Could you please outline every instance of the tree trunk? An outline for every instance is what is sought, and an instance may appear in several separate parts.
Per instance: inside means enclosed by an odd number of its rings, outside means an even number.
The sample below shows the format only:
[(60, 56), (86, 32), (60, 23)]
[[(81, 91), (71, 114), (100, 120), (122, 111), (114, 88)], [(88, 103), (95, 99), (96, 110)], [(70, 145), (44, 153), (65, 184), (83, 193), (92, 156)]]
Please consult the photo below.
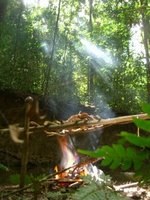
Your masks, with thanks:
[[(94, 70), (89, 61), (88, 70), (88, 90), (89, 102), (93, 101), (94, 91)], [(89, 0), (89, 27), (90, 37), (92, 37), (92, 36), (93, 27), (92, 16), (93, 0)]]
[(143, 40), (145, 49), (146, 61), (147, 77), (147, 100), (149, 104), (150, 102), (150, 54), (149, 50), (150, 44), (150, 34), (149, 36), (150, 30), (150, 22), (147, 12), (148, 14), (148, 0), (141, 0), (141, 7), (143, 8), (142, 11), (142, 17), (143, 33)]
[(47, 67), (46, 74), (46, 80), (44, 90), (44, 95), (47, 95), (49, 87), (50, 75), (53, 62), (54, 53), (55, 51), (56, 37), (58, 33), (58, 24), (60, 15), (61, 1), (62, 0), (59, 0), (58, 5), (58, 11), (56, 21), (53, 40), (52, 46), (52, 50), (50, 60)]
[(6, 9), (8, 4), (8, 0), (1, 0), (0, 3), (0, 22), (3, 21), (4, 16), (5, 18)]

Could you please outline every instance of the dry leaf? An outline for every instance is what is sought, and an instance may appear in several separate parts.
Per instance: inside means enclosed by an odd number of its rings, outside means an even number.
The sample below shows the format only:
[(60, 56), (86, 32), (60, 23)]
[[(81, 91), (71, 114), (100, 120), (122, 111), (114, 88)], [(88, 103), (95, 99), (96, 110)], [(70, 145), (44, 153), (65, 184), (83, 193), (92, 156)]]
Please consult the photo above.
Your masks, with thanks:
[(13, 124), (14, 125), (9, 125), (9, 129), (11, 138), (14, 142), (22, 144), (24, 141), (20, 139), (19, 140), (20, 133), (19, 129), (17, 125)]

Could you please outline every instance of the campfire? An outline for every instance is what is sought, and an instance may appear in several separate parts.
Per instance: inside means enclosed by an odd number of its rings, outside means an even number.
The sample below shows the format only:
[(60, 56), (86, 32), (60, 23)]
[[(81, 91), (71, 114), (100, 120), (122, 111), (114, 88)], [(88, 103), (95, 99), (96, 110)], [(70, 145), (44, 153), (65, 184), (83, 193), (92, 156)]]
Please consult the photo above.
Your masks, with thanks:
[(72, 141), (70, 137), (71, 136), (58, 136), (57, 139), (60, 146), (61, 154), (61, 160), (60, 162), (54, 169), (56, 173), (55, 179), (57, 182), (59, 186), (69, 187), (78, 186), (83, 183), (83, 177), (89, 175), (96, 180), (102, 181), (100, 179), (100, 175), (102, 175), (102, 173), (104, 173), (92, 164), (96, 162), (100, 159), (86, 159), (85, 161), (81, 161), (75, 149)]

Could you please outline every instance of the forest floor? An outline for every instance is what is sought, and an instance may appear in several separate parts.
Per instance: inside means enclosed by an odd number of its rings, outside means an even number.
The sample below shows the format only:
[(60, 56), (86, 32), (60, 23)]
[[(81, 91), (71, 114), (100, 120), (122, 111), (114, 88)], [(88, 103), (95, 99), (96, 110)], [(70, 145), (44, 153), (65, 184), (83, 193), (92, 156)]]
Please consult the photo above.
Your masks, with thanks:
[[(0, 134), (0, 199), (7, 199), (11, 200), (15, 199), (62, 199), (71, 200), (71, 196), (68, 195), (74, 191), (71, 190), (77, 190), (77, 188), (75, 187), (67, 189), (62, 187), (55, 191), (53, 191), (53, 198), (49, 195), (52, 195), (51, 190), (49, 192), (49, 181), (46, 181), (46, 186), (44, 185), (39, 194), (38, 189), (39, 185), (34, 184), (35, 189), (32, 187), (26, 190), (25, 189), (25, 193), (17, 192), (19, 186), (14, 182), (18, 181), (17, 175), (19, 175), (20, 168), (21, 154), (21, 145), (13, 142), (8, 134)], [(29, 170), (33, 175), (37, 174), (43, 176), (46, 174), (57, 165), (61, 158), (61, 154), (59, 146), (56, 137), (47, 137), (44, 132), (40, 132), (32, 135), (31, 136), (29, 159)], [(25, 112), (25, 107), (24, 100), (26, 96), (25, 94), (7, 91), (2, 91), (0, 97), (0, 128), (6, 128), (10, 124), (18, 123), (23, 126), (24, 122)], [(104, 172), (112, 176), (114, 189), (118, 191), (122, 191), (128, 199), (150, 200), (150, 185), (141, 185), (128, 174), (122, 173), (118, 171), (109, 171), (108, 169), (104, 169)], [(132, 124), (124, 126), (118, 126), (109, 127), (101, 133), (94, 133), (93, 136), (80, 136), (76, 138), (75, 143), (76, 141), (75, 148), (88, 148), (92, 149), (94, 144), (94, 148), (99, 146), (103, 144), (112, 144), (116, 140), (118, 132), (125, 129), (133, 131), (136, 131), (136, 128)], [(3, 198), (2, 194), (7, 193), (12, 192), (5, 198)], [(78, 188), (83, 186), (81, 184)], [(95, 139), (95, 145), (93, 142)], [(35, 180), (33, 182), (37, 183)]]

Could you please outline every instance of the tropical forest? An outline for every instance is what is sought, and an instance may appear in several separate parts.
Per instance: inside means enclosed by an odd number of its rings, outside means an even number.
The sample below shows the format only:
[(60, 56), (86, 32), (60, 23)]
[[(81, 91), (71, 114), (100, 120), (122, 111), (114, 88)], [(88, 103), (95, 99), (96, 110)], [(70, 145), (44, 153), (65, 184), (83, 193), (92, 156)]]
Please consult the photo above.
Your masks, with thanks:
[(144, 0), (9, 0), (0, 0), (0, 200), (102, 200), (150, 200), (150, 195), (150, 0)]

